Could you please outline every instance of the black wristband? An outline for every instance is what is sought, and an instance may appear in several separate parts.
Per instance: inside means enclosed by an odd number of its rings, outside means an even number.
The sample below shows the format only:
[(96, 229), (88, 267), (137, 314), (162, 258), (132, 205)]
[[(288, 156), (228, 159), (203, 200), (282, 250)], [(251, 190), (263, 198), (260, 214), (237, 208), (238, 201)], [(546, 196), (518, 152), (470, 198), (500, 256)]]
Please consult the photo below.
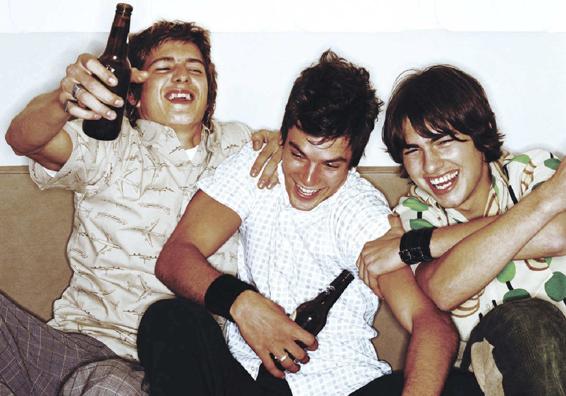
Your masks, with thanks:
[(430, 243), (433, 231), (436, 228), (432, 228), (425, 228), (417, 230), (412, 230), (407, 232), (401, 237), (399, 254), (402, 261), (408, 265), (416, 264), (422, 262), (433, 261), (430, 250)]
[(228, 320), (233, 321), (229, 311), (236, 298), (245, 290), (250, 290), (257, 291), (252, 285), (248, 284), (229, 274), (223, 274), (213, 281), (206, 291), (204, 299), (205, 307), (212, 313), (222, 316)]

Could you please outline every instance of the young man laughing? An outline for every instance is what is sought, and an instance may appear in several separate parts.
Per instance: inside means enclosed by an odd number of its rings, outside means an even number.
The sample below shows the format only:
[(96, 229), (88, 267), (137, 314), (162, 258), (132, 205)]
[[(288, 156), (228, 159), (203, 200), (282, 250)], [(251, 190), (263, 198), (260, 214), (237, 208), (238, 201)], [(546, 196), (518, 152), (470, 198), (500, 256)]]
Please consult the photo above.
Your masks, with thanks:
[[(159, 257), (156, 269), (157, 276), (181, 298), (157, 302), (149, 308), (140, 324), (138, 350), (152, 393), (173, 394), (188, 391), (203, 395), (408, 395), (435, 395), (441, 393), (456, 349), (456, 337), (451, 323), (419, 289), (410, 269), (404, 268), (379, 278), (380, 290), (400, 322), (412, 335), (404, 374), (390, 375), (390, 366), (378, 358), (370, 340), (376, 335), (372, 324), (380, 299), (365, 282), (365, 274), (354, 279), (330, 311), (326, 325), (316, 338), (288, 318), (298, 305), (314, 297), (345, 269), (357, 274), (357, 258), (365, 243), (382, 235), (389, 229), (389, 210), (384, 196), (352, 169), (358, 164), (382, 105), (370, 84), (368, 72), (327, 50), (316, 64), (304, 70), (295, 82), (286, 107), (281, 129), (283, 153), (279, 176), (283, 183), (272, 190), (257, 190), (246, 170), (253, 160), (252, 148), (246, 147), (223, 163), (212, 178), (200, 182), (200, 188)], [(237, 277), (221, 274), (210, 265), (207, 258), (238, 228), (242, 235)], [(225, 340), (215, 326), (209, 311), (229, 319)], [(455, 389), (447, 386), (447, 394), (475, 394), (473, 387)]]

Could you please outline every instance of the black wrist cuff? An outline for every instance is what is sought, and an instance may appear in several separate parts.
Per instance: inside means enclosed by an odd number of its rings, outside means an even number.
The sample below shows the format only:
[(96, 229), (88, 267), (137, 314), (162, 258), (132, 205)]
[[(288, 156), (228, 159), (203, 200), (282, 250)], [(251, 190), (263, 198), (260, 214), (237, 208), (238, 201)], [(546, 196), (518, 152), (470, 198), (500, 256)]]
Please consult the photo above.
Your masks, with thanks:
[(234, 276), (227, 274), (223, 274), (213, 281), (207, 290), (204, 297), (205, 307), (212, 313), (222, 316), (228, 320), (233, 321), (229, 311), (236, 298), (245, 290), (250, 290), (257, 291), (254, 287), (240, 280)]
[(427, 228), (416, 230), (412, 230), (407, 232), (401, 237), (399, 254), (402, 261), (408, 265), (416, 264), (422, 262), (433, 261), (430, 250), (430, 243), (433, 232), (435, 228), (432, 228)]

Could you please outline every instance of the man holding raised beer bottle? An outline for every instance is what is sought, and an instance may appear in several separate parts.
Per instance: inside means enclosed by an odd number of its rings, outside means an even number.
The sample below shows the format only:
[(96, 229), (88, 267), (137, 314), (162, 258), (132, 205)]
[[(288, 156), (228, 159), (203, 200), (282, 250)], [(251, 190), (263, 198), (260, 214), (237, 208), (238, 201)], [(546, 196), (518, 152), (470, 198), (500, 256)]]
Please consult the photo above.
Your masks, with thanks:
[[(360, 160), (382, 104), (371, 85), (367, 71), (327, 50), (316, 64), (304, 70), (295, 82), (287, 104), (281, 129), (282, 162), (277, 172), (282, 183), (269, 190), (255, 189), (255, 179), (246, 172), (255, 157), (250, 145), (221, 164), (213, 176), (202, 180), (181, 221), (162, 250), (156, 266), (156, 275), (182, 299), (161, 300), (150, 307), (141, 321), (138, 336), (138, 352), (152, 394), (247, 395), (435, 395), (465, 395), (476, 394), (473, 387), (453, 387), (452, 377), (467, 374), (451, 373), (448, 385), (444, 386), (456, 349), (457, 335), (451, 322), (419, 289), (409, 267), (381, 276), (378, 281), (383, 296), (404, 328), (412, 333), (404, 375), (391, 375), (390, 365), (378, 359), (371, 340), (377, 334), (371, 325), (380, 302), (364, 273), (352, 280), (332, 307), (322, 330), (291, 314), (304, 302), (311, 299), (330, 284), (341, 291), (343, 269), (357, 275), (357, 259), (365, 243), (379, 237), (389, 230), (389, 208), (383, 195), (352, 169)], [(241, 233), (237, 278), (220, 272), (211, 265), (210, 255), (239, 229)], [(228, 318), (225, 341), (209, 312)]]
[[(212, 173), (219, 163), (250, 140), (252, 130), (242, 123), (220, 123), (213, 118), (216, 95), (216, 71), (211, 59), (208, 32), (193, 23), (162, 21), (129, 38), (129, 57), (132, 67), (132, 83), (126, 101), (108, 89), (120, 82), (94, 55), (83, 54), (69, 67), (57, 90), (35, 97), (12, 122), (5, 138), (15, 151), (30, 158), (30, 175), (41, 188), (64, 188), (74, 191), (75, 219), (67, 250), (73, 274), (69, 286), (55, 303), (53, 319), (47, 325), (19, 308), (0, 293), (0, 394), (33, 395), (53, 395), (60, 389), (63, 394), (143, 394), (135, 345), (139, 318), (153, 301), (172, 296), (171, 291), (155, 278), (154, 269), (156, 258), (196, 189), (197, 180)], [(124, 107), (129, 119), (122, 122), (119, 137), (110, 141), (96, 140), (83, 133), (83, 122), (117, 118), (116, 109)], [(210, 259), (220, 271), (234, 271), (238, 237), (233, 237)], [(276, 135), (262, 131), (253, 141), (258, 145)], [(269, 170), (275, 168), (271, 164), (262, 177), (265, 186), (273, 184)], [(266, 146), (273, 152), (278, 149), (277, 138)], [(253, 168), (261, 169), (261, 159)]]

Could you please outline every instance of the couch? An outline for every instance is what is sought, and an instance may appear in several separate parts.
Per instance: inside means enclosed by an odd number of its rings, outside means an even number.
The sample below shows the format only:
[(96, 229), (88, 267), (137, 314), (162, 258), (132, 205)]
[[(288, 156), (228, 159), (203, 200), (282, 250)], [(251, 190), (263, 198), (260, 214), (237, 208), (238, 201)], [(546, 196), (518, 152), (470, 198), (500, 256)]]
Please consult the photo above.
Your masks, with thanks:
[[(0, 228), (0, 246), (2, 250), (2, 257), (0, 261), (0, 290), (22, 306), (44, 320), (51, 318), (51, 304), (61, 293), (70, 280), (70, 271), (65, 253), (67, 240), (72, 227), (73, 201), (72, 192), (60, 190), (40, 191), (31, 180), (26, 166), (0, 166), (0, 217), (2, 224)], [(374, 323), (380, 334), (374, 341), (379, 357), (388, 361), (395, 368), (402, 368), (408, 339), (408, 335), (395, 320), (386, 304), (382, 304)], [(408, 187), (406, 180), (399, 177), (395, 167), (359, 167), (360, 173), (382, 191), (386, 196), (390, 204), (396, 204), (400, 195), (407, 191)]]

